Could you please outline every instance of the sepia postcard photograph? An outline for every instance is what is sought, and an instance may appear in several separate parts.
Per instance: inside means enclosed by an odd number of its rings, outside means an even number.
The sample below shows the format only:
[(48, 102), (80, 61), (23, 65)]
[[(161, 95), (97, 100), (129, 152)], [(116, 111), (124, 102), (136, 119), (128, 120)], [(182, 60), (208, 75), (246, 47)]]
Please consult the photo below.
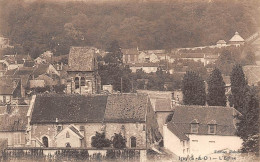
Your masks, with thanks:
[(0, 162), (260, 162), (259, 142), (260, 133), (260, 0), (0, 0)]

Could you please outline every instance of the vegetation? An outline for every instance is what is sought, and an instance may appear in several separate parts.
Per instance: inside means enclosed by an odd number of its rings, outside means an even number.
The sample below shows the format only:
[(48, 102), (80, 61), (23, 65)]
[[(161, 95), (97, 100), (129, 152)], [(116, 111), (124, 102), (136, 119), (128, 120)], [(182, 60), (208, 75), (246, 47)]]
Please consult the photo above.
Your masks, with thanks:
[(191, 71), (187, 71), (183, 78), (182, 85), (183, 101), (185, 105), (205, 105), (206, 101), (205, 83), (204, 82), (202, 78), (196, 73)]
[[(260, 92), (254, 87), (245, 86), (243, 90), (242, 106), (242, 110), (241, 108), (240, 111), (242, 115), (238, 115), (237, 118), (239, 121), (239, 123), (237, 123), (237, 135), (243, 139), (243, 144), (242, 151), (245, 152), (249, 152), (257, 154), (259, 154), (259, 103), (259, 98), (257, 94), (258, 93)], [(239, 103), (237, 105), (241, 103), (239, 101)]]
[(113, 137), (112, 143), (114, 148), (121, 149), (126, 148), (126, 140), (122, 135), (121, 133), (117, 134), (116, 132)]
[(213, 70), (209, 77), (207, 82), (208, 84), (208, 89), (207, 102), (209, 106), (226, 106), (225, 86), (225, 81), (224, 83), (223, 78), (219, 69), (217, 69), (217, 68)]
[(244, 90), (247, 85), (247, 82), (246, 82), (244, 73), (241, 65), (235, 65), (232, 70), (231, 77), (230, 75), (231, 85), (231, 89), (232, 95), (230, 99), (232, 100), (229, 102), (234, 104), (233, 106), (239, 111), (240, 111), (244, 108), (243, 107)]
[(210, 2), (202, 0), (194, 2), (190, 1), (169, 0), (164, 2), (155, 2), (137, 3), (132, 1), (128, 1), (111, 3), (86, 3), (74, 2), (60, 3), (54, 2), (36, 1), (29, 3), (19, 0), (2, 0), (0, 6), (0, 14), (1, 18), (0, 22), (1, 34), (10, 39), (13, 45), (22, 47), (13, 51), (13, 53), (28, 53), (34, 58), (45, 51), (50, 49), (56, 55), (68, 54), (70, 46), (83, 46), (87, 45), (105, 49), (111, 41), (116, 39), (122, 48), (140, 47), (138, 49), (171, 49), (179, 47), (189, 47), (214, 44), (221, 39), (228, 40), (237, 31), (245, 38), (255, 32), (258, 24), (259, 14), (257, 8), (258, 0), (246, 1), (248, 0), (232, 1), (223, 0)]
[(105, 138), (105, 134), (103, 131), (102, 133), (96, 132), (96, 135), (92, 137), (91, 147), (92, 145), (92, 147), (101, 148), (106, 147), (110, 147), (111, 142), (110, 140)]

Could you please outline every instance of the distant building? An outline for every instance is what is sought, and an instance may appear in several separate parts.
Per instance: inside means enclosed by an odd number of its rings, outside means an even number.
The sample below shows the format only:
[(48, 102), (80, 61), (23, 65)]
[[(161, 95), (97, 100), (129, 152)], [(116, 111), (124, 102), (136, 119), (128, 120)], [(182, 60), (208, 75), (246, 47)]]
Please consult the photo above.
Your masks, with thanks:
[(28, 105), (8, 105), (4, 106), (0, 106), (0, 140), (2, 140), (6, 139), (7, 141), (7, 147), (25, 147), (27, 142), (29, 138), (27, 131), (28, 131), (28, 119), (27, 114), (29, 107)]
[(154, 113), (149, 99), (147, 95), (137, 94), (123, 94), (101, 95), (80, 95), (74, 94), (58, 95), (44, 94), (36, 96), (32, 111), (31, 126), (31, 147), (56, 147), (89, 148), (91, 147), (92, 137), (95, 136), (96, 132), (104, 132), (107, 139), (112, 139), (115, 133), (120, 133), (127, 139), (126, 148), (141, 148), (146, 149), (153, 143), (162, 138), (158, 131), (158, 127), (157, 123), (154, 119)]
[(220, 47), (228, 45), (227, 44), (225, 40), (224, 40), (220, 40), (215, 44)]
[(240, 36), (238, 32), (235, 32), (235, 35), (229, 40), (229, 44), (237, 46), (243, 45), (245, 42), (245, 40)]
[(95, 48), (89, 47), (71, 47), (69, 55), (68, 66), (69, 66), (67, 71), (68, 75), (67, 82), (67, 93), (91, 94), (99, 93), (101, 88), (101, 82), (100, 77), (98, 73), (98, 65), (96, 56), (95, 52)]
[(15, 99), (17, 99), (21, 97), (21, 83), (20, 79), (18, 79), (2, 77), (1, 79), (0, 77), (0, 105), (4, 105), (13, 103), (14, 101), (15, 103)]
[(169, 91), (159, 91), (141, 90), (137, 90), (137, 93), (144, 94), (148, 94), (149, 97), (154, 111), (159, 128), (160, 133), (163, 135), (163, 126), (166, 122), (167, 119), (170, 114), (173, 114), (174, 109), (173, 108), (173, 102), (172, 98), (173, 92)]
[(121, 50), (123, 54), (123, 63), (138, 63), (138, 58), (139, 60), (138, 55), (139, 57), (139, 52), (138, 48), (133, 48), (129, 49), (123, 49)]
[(166, 148), (178, 156), (182, 156), (193, 155), (197, 156), (202, 155), (208, 155), (214, 153), (215, 150), (239, 150), (242, 146), (243, 141), (240, 137), (236, 136), (236, 119), (233, 117), (236, 115), (241, 115), (236, 109), (228, 107), (210, 106), (177, 106), (174, 110), (174, 114), (171, 121), (164, 125), (163, 129), (164, 143), (165, 148)]

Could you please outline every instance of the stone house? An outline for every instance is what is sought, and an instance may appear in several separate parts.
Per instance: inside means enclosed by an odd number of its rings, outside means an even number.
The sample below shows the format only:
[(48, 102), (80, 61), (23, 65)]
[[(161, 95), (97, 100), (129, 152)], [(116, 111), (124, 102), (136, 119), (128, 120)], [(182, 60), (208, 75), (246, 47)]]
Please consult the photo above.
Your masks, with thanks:
[(57, 85), (59, 83), (60, 79), (60, 73), (55, 69), (53, 65), (49, 64), (40, 64), (35, 67), (31, 75), (33, 77), (30, 80), (30, 88), (38, 87), (42, 87), (47, 85), (50, 86)]
[(160, 66), (159, 63), (154, 63), (148, 62), (150, 63), (141, 63), (129, 64), (128, 63), (129, 67), (133, 73), (136, 73), (137, 70), (141, 70), (141, 69), (146, 73), (156, 72), (159, 66)]
[(132, 48), (130, 49), (123, 49), (121, 50), (123, 54), (123, 63), (138, 63), (138, 60), (139, 52), (138, 48)]
[(115, 133), (121, 133), (127, 140), (126, 147), (137, 148), (146, 148), (151, 144), (159, 140), (161, 136), (159, 132), (157, 123), (154, 119), (154, 113), (149, 99), (147, 95), (135, 94), (123, 94), (101, 95), (88, 95), (70, 94), (58, 95), (45, 94), (37, 96), (32, 107), (31, 128), (31, 147), (72, 147), (91, 148), (91, 141), (96, 132), (103, 132), (106, 134), (106, 138), (112, 139)]
[(17, 101), (15, 101), (15, 100), (21, 97), (21, 83), (20, 79), (16, 79), (7, 77), (3, 77), (1, 78), (0, 79), (0, 104), (3, 105), (10, 104)]
[(4, 106), (0, 106), (0, 140), (7, 140), (7, 147), (25, 147), (28, 139), (28, 132), (27, 134), (28, 128), (28, 119), (27, 114), (29, 107), (28, 105), (8, 105)]
[(149, 96), (154, 113), (155, 111), (155, 116), (159, 127), (159, 131), (163, 136), (163, 127), (166, 122), (167, 119), (170, 114), (173, 114), (174, 108), (172, 104), (172, 102), (173, 92), (169, 91), (159, 91), (141, 90), (137, 90), (137, 93), (142, 94), (146, 94)]
[(194, 156), (212, 154), (216, 150), (239, 150), (241, 147), (243, 142), (241, 138), (235, 135), (236, 131), (236, 119), (233, 117), (236, 115), (241, 115), (238, 111), (233, 108), (229, 107), (211, 106), (176, 106), (174, 112), (174, 114), (171, 121), (164, 125), (163, 129), (164, 139), (164, 147), (166, 148), (178, 156), (196, 155)]
[(95, 51), (96, 51), (94, 47), (71, 47), (70, 50), (68, 64), (68, 68), (67, 72), (68, 76), (67, 83), (67, 93), (91, 94), (99, 93), (101, 88), (101, 81), (100, 77), (98, 73), (98, 65)]

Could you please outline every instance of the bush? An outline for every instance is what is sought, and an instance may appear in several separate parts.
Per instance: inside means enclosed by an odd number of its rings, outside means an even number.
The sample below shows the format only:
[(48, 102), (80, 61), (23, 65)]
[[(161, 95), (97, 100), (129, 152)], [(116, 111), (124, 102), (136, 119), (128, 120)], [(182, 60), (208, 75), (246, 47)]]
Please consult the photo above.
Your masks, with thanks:
[(112, 143), (114, 148), (123, 149), (121, 148), (126, 148), (126, 141), (125, 137), (124, 137), (120, 134), (122, 133), (116, 134), (116, 132), (113, 138)]
[(96, 132), (96, 135), (93, 137), (92, 138), (91, 146), (93, 147), (100, 148), (106, 147), (110, 147), (111, 142), (110, 140), (105, 138), (105, 133), (103, 132), (104, 133), (100, 133)]

